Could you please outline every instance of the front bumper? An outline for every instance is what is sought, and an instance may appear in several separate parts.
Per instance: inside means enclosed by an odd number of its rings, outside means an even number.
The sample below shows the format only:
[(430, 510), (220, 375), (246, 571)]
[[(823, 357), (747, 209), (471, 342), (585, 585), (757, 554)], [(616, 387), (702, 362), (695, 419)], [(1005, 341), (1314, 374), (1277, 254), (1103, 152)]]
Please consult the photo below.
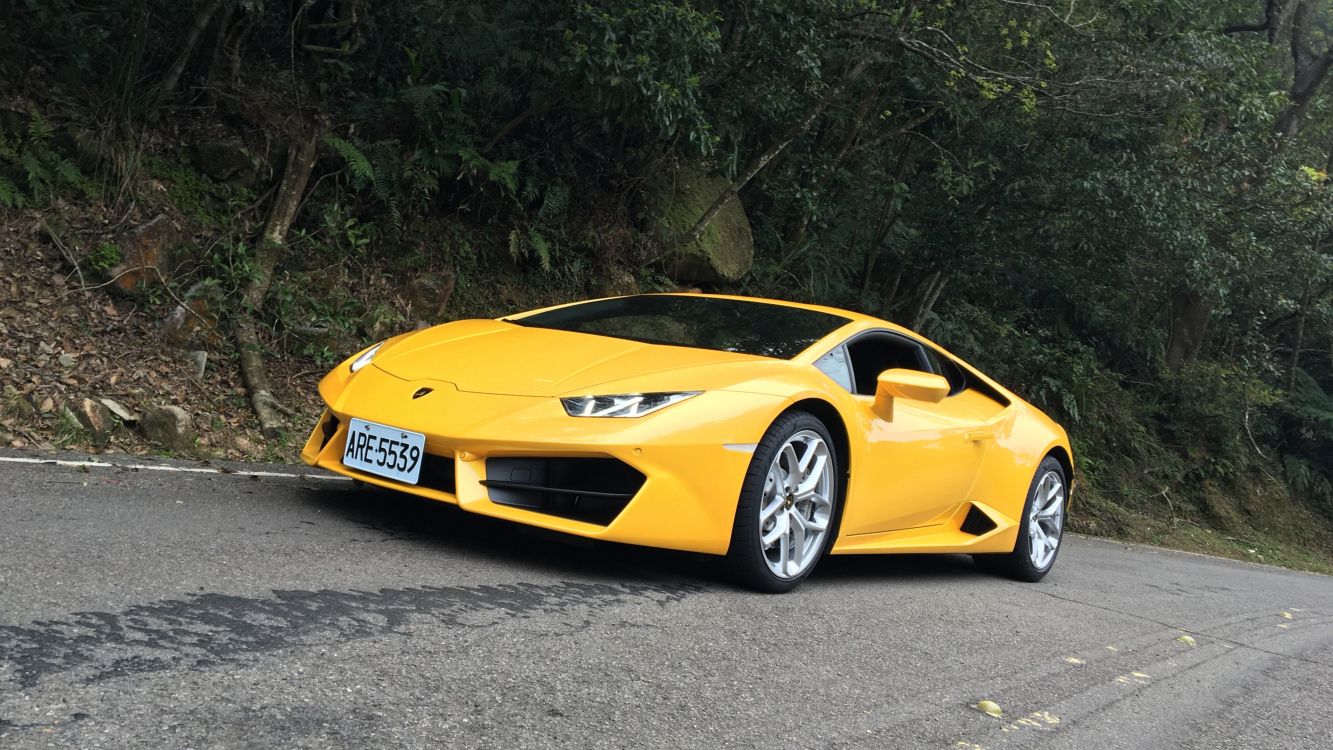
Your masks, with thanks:
[[(369, 366), (336, 395), (324, 393), (328, 407), (313, 430), (300, 456), (306, 463), (379, 486), (454, 504), (465, 510), (582, 537), (647, 546), (715, 554), (727, 552), (736, 504), (754, 447), (783, 405), (774, 397), (748, 393), (710, 392), (642, 419), (569, 418), (557, 399), (458, 392), (451, 384), (439, 381), (402, 380)], [(523, 500), (521, 488), (510, 487), (513, 467), (529, 465), (523, 458), (613, 459), (643, 477), (637, 489), (623, 481), (605, 486), (605, 477), (581, 485), (608, 497), (627, 493), (622, 507), (602, 496), (598, 500), (599, 513), (565, 513)], [(426, 434), (426, 453), (432, 456), (419, 485), (409, 485), (350, 469), (340, 462), (351, 416)], [(432, 392), (415, 400), (410, 396), (426, 387)], [(555, 484), (579, 483), (566, 477)]]

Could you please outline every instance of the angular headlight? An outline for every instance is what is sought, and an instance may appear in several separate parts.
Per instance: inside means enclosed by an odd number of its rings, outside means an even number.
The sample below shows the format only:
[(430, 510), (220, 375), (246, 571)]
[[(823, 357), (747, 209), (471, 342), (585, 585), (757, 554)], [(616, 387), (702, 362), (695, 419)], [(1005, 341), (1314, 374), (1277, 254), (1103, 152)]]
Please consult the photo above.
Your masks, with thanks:
[(355, 373), (370, 363), (376, 353), (382, 345), (382, 342), (367, 350), (350, 363), (350, 372)]
[(667, 392), (574, 397), (562, 398), (561, 401), (568, 415), (578, 417), (639, 417), (659, 410), (699, 394), (699, 390), (690, 392)]

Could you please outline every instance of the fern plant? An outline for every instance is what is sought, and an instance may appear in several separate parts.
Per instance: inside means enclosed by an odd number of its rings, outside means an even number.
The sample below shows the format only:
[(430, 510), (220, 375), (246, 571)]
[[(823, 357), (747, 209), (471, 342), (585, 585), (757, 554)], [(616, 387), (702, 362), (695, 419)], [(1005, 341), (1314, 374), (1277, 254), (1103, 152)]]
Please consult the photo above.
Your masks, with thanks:
[(19, 208), (26, 204), (25, 196), (14, 182), (4, 175), (0, 173), (0, 205), (9, 208)]
[(91, 191), (91, 185), (75, 164), (53, 147), (54, 129), (41, 115), (33, 111), (24, 132), (12, 134), (0, 132), (0, 207), (19, 208), (40, 204), (59, 192), (72, 189), (88, 195)]
[(431, 151), (419, 149), (409, 153), (397, 139), (386, 139), (369, 143), (356, 143), (334, 136), (327, 136), (324, 141), (345, 162), (349, 188), (387, 209), (392, 227), (396, 230), (402, 230), (404, 212), (419, 212), (425, 208), (438, 188), (440, 179), (453, 164), (446, 158), (440, 158)]
[(553, 267), (552, 258), (552, 245), (534, 225), (524, 227), (514, 227), (510, 232), (508, 238), (508, 245), (511, 258), (517, 262), (532, 255), (536, 256), (543, 271), (551, 271)]
[(1333, 518), (1333, 395), (1323, 390), (1319, 382), (1304, 370), (1298, 368), (1293, 374), (1293, 385), (1282, 405), (1285, 446), (1283, 468), (1288, 483), (1295, 492), (1318, 502), (1329, 516)]

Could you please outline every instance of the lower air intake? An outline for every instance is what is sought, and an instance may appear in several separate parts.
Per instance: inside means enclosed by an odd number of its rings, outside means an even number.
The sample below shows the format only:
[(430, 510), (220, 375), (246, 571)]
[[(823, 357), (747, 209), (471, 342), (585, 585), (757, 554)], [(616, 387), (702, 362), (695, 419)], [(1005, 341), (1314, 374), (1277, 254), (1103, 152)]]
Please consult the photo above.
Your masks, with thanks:
[(323, 421), (321, 427), (321, 439), (319, 449), (322, 450), (332, 438), (336, 432), (340, 424), (338, 418), (330, 412), (326, 411), (326, 417)]
[(428, 453), (423, 458), (418, 481), (418, 485), (450, 494), (456, 493), (456, 481), (454, 455), (440, 456)]
[(494, 503), (527, 509), (546, 514), (599, 525), (607, 525), (616, 518), (641, 487), (646, 479), (641, 473), (619, 460), (608, 458), (523, 458), (489, 458), (486, 462), (486, 479), (481, 483), (488, 488), (489, 499)]

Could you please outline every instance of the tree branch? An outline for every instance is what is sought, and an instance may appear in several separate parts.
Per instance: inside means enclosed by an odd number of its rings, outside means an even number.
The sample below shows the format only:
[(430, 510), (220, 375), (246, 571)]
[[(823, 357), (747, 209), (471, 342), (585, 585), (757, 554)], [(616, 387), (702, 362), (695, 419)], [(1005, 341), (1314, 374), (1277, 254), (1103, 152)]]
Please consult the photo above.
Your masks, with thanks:
[(191, 26), (185, 37), (181, 50), (172, 65), (162, 83), (159, 97), (159, 101), (166, 101), (173, 95), (183, 72), (197, 45), (200, 37), (215, 13), (222, 4), (223, 0), (210, 0), (198, 10)]

